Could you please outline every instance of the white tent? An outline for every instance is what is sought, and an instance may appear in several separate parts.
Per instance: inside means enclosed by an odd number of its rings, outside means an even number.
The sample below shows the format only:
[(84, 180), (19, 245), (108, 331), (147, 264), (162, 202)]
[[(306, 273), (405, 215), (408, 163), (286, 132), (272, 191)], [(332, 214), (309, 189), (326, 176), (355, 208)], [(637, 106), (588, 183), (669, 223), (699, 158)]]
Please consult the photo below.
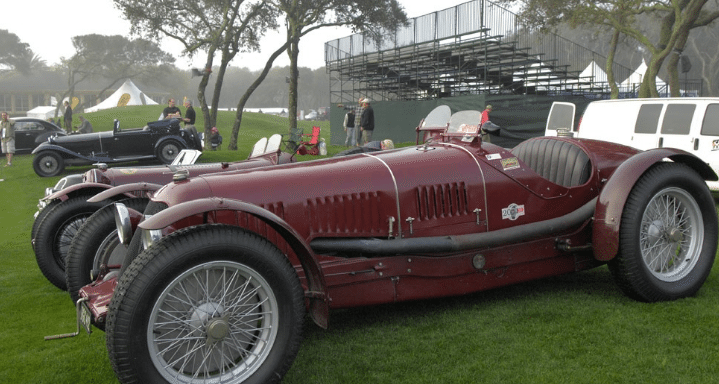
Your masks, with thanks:
[(159, 104), (146, 96), (132, 81), (128, 79), (124, 82), (120, 88), (105, 100), (93, 107), (85, 109), (85, 112), (94, 112), (100, 110), (129, 105), (155, 105)]
[[(52, 106), (39, 106), (27, 111), (27, 117), (31, 117), (46, 120), (49, 118), (54, 117), (56, 107)], [(63, 109), (61, 107), (59, 114), (61, 117)]]
[[(621, 92), (636, 92), (639, 88), (643, 80), (645, 74), (648, 68), (644, 59), (637, 69), (624, 81), (619, 85)], [(657, 76), (656, 79), (656, 84), (658, 89), (661, 89), (666, 86), (666, 83)]]

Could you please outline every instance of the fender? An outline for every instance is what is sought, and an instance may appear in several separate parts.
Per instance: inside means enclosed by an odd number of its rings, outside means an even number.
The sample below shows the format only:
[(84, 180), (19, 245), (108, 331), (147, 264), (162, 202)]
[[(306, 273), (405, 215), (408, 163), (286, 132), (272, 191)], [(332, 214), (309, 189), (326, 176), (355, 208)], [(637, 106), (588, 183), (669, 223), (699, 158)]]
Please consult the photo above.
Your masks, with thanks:
[(137, 196), (129, 193), (131, 192), (143, 192), (144, 195), (149, 195), (145, 192), (155, 192), (163, 186), (161, 185), (151, 183), (139, 182), (137, 183), (125, 184), (110, 188), (95, 195), (86, 201), (93, 203), (102, 201), (123, 194), (128, 197), (135, 197)]
[(611, 176), (600, 193), (595, 212), (592, 239), (595, 258), (601, 261), (609, 261), (618, 254), (619, 234), (623, 210), (628, 197), (633, 187), (640, 178), (651, 166), (668, 158), (675, 162), (685, 164), (692, 168), (705, 180), (714, 181), (718, 179), (716, 174), (709, 166), (696, 156), (678, 149), (668, 148), (658, 148), (636, 154), (620, 165)]
[(92, 163), (93, 162), (113, 161), (113, 159), (108, 157), (91, 157), (85, 156), (73, 151), (67, 149), (61, 146), (56, 145), (54, 144), (44, 143), (32, 150), (32, 154), (36, 154), (45, 151), (55, 151), (69, 156), (73, 158), (82, 159)]
[(325, 329), (328, 327), (329, 307), (326, 285), (320, 265), (314, 257), (308, 243), (290, 226), (282, 219), (276, 215), (258, 206), (245, 202), (236, 200), (216, 198), (205, 198), (182, 203), (161, 211), (139, 224), (140, 228), (148, 230), (156, 230), (164, 228), (184, 218), (202, 213), (223, 210), (237, 211), (247, 213), (256, 217), (274, 229), (286, 240), (298, 257), (307, 278), (308, 290), (304, 295), (309, 299), (311, 316), (317, 325)]
[(84, 190), (90, 190), (89, 194), (94, 195), (98, 193), (102, 190), (106, 190), (112, 188), (112, 186), (107, 184), (99, 183), (78, 183), (80, 184), (75, 184), (61, 190), (45, 197), (41, 200), (50, 201), (57, 199), (64, 201), (71, 197), (80, 194), (77, 192)]
[(154, 151), (156, 151), (159, 147), (161, 145), (165, 142), (169, 140), (173, 140), (177, 141), (186, 148), (192, 149), (195, 146), (190, 146), (186, 141), (186, 140), (179, 135), (169, 135), (163, 137), (156, 142), (154, 147)]

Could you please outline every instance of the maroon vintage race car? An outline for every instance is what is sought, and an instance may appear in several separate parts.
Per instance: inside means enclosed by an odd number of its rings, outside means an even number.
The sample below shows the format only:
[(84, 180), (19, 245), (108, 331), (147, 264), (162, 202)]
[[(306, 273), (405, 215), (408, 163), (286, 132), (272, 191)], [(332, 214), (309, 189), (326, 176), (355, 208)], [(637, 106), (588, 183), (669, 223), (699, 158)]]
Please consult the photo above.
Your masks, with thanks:
[(321, 327), (328, 326), (330, 309), (467, 294), (529, 280), (583, 270), (606, 264), (622, 290), (633, 299), (650, 302), (688, 297), (699, 291), (711, 269), (717, 246), (717, 217), (713, 199), (704, 180), (717, 180), (717, 175), (703, 162), (687, 152), (666, 148), (643, 151), (605, 142), (558, 137), (531, 138), (510, 150), (482, 141), (476, 111), (455, 113), (442, 134), (429, 133), (429, 142), (419, 146), (177, 180), (156, 191), (143, 214), (115, 203), (119, 237), (129, 246), (120, 271), (103, 266), (96, 281), (77, 292), (78, 334), (82, 325), (90, 332), (90, 322), (105, 330), (109, 358), (120, 382), (208, 382), (219, 383), (278, 382), (290, 367), (298, 351), (305, 312)]
[[(99, 209), (112, 202), (133, 197), (133, 207), (143, 209), (148, 200), (147, 195), (172, 180), (174, 174), (181, 171), (190, 176), (260, 167), (295, 161), (292, 156), (280, 150), (282, 139), (281, 135), (273, 135), (270, 139), (262, 138), (254, 146), (248, 159), (229, 163), (204, 163), (194, 164), (194, 159), (188, 164), (182, 164), (182, 157), (178, 156), (176, 164), (157, 166), (126, 168), (109, 168), (103, 164), (80, 175), (72, 175), (61, 179), (54, 188), (46, 189), (46, 196), (40, 199), (31, 232), (31, 241), (38, 265), (44, 276), (53, 284), (63, 290), (67, 289), (65, 267), (66, 256), (73, 238), (86, 219)], [(102, 200), (93, 202), (86, 201), (96, 194), (118, 186), (124, 187), (115, 189)]]

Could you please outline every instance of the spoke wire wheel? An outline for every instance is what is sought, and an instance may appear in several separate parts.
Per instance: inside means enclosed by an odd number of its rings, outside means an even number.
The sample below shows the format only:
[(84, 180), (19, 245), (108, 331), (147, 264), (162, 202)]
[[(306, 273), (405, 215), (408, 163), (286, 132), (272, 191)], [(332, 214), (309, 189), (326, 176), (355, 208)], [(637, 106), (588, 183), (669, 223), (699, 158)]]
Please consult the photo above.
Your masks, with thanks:
[(179, 276), (163, 291), (151, 311), (147, 335), (151, 359), (157, 370), (170, 382), (203, 382), (208, 379), (223, 381), (242, 382), (261, 366), (269, 354), (277, 335), (278, 325), (278, 302), (266, 280), (254, 270), (242, 264), (226, 261), (216, 261), (198, 265)]
[(705, 182), (696, 170), (682, 163), (670, 162), (660, 162), (649, 168), (635, 183), (627, 198), (623, 211), (619, 231), (619, 246), (617, 254), (607, 265), (620, 289), (628, 296), (638, 301), (651, 302), (674, 300), (691, 296), (697, 293), (710, 273), (716, 255), (719, 226), (715, 203)]
[(57, 160), (52, 156), (43, 156), (39, 162), (40, 167), (44, 172), (49, 174), (56, 170), (59, 166), (59, 164)]
[(650, 200), (642, 217), (640, 231), (640, 249), (643, 261), (646, 267), (654, 277), (665, 282), (675, 282), (687, 276), (694, 268), (699, 258), (704, 238), (704, 230), (701, 211), (695, 199), (683, 189), (671, 187), (660, 191)]
[(91, 215), (86, 213), (84, 214), (80, 214), (69, 219), (62, 225), (56, 235), (55, 241), (54, 242), (55, 250), (54, 254), (58, 265), (64, 270), (66, 263), (66, 257), (73, 239), (87, 219)]
[(159, 149), (158, 157), (162, 162), (167, 164), (171, 163), (180, 151), (180, 145), (174, 141), (170, 141), (163, 143)]

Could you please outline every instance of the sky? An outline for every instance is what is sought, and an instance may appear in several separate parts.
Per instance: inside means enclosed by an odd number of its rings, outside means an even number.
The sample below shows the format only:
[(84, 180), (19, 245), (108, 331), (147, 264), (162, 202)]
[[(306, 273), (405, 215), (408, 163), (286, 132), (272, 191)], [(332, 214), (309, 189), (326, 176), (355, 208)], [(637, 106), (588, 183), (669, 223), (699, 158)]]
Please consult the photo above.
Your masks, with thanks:
[[(70, 39), (74, 36), (90, 34), (119, 35), (129, 37), (130, 23), (123, 19), (121, 12), (115, 8), (112, 0), (80, 0), (64, 1), (38, 0), (22, 0), (10, 2), (2, 6), (3, 21), (0, 25), (0, 29), (5, 29), (17, 35), (22, 42), (29, 44), (32, 51), (46, 61), (49, 65), (59, 63), (61, 57), (70, 57), (75, 52)], [(300, 43), (299, 66), (314, 69), (324, 66), (324, 42), (353, 34), (348, 28), (322, 28), (303, 37)], [(230, 65), (237, 67), (246, 67), (252, 70), (258, 70), (264, 67), (267, 57), (284, 42), (284, 34), (280, 32), (268, 34), (262, 41), (263, 52), (256, 54), (238, 54)], [(429, 0), (398, 0), (410, 18), (445, 9), (470, 0), (444, 0), (440, 2)], [(162, 49), (176, 56), (176, 66), (181, 69), (204, 66), (204, 55), (199, 55), (193, 62), (181, 56), (182, 44), (165, 38), (160, 44)], [(289, 59), (283, 54), (275, 60), (274, 66), (289, 66)]]

